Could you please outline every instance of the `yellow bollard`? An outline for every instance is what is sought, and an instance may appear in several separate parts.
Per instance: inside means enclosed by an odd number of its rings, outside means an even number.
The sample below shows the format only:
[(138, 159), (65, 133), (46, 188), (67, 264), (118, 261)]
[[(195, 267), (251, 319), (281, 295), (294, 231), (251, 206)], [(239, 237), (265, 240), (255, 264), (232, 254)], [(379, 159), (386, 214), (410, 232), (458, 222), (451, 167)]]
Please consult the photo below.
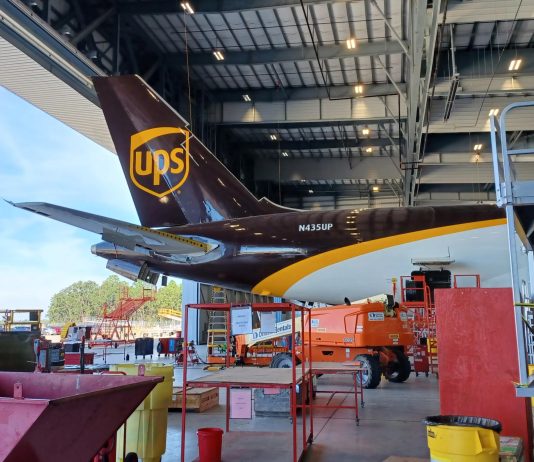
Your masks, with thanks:
[[(144, 376), (164, 376), (164, 381), (158, 384), (148, 396), (138, 407), (128, 419), (126, 425), (126, 453), (135, 452), (143, 462), (159, 462), (166, 449), (166, 442), (168, 410), (172, 395), (173, 371), (172, 365), (154, 364), (126, 364), (110, 365), (110, 371), (117, 371), (124, 372), (128, 375), (138, 375), (139, 366), (145, 366)], [(117, 431), (117, 462), (123, 462), (124, 425)]]
[(434, 416), (426, 418), (427, 430), (427, 437), (431, 460), (433, 462), (498, 462), (500, 445), (498, 434), (501, 430), (501, 424), (497, 421), (478, 417), (456, 416)]

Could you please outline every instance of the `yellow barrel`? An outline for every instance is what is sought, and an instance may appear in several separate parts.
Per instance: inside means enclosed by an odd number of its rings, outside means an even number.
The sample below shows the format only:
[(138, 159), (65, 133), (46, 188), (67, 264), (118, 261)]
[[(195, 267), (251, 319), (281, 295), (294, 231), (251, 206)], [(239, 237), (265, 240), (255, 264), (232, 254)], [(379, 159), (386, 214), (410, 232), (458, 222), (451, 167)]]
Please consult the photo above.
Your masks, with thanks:
[(498, 434), (501, 430), (501, 424), (497, 421), (478, 417), (458, 416), (434, 416), (426, 418), (427, 430), (427, 438), (432, 462), (468, 462), (472, 461), (483, 462), (498, 462), (500, 445)]
[[(154, 364), (126, 364), (110, 365), (110, 370), (124, 372), (128, 375), (138, 375), (139, 366), (145, 366), (144, 376), (164, 376), (164, 381), (158, 384), (127, 420), (126, 427), (126, 453), (135, 452), (145, 462), (159, 462), (166, 449), (166, 442), (168, 410), (172, 395), (173, 369), (172, 365)], [(123, 462), (124, 425), (117, 433), (117, 462)]]

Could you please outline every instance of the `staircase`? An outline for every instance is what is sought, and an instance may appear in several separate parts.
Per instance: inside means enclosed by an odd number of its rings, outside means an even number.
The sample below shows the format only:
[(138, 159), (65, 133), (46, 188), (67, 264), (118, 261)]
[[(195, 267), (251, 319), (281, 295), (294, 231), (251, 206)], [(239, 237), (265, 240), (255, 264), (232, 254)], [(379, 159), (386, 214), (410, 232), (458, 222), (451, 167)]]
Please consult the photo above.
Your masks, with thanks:
[(120, 298), (116, 308), (103, 316), (115, 320), (124, 320), (128, 319), (146, 303), (155, 299), (155, 293), (153, 289), (143, 288), (142, 297), (130, 298), (127, 292), (123, 293), (122, 297)]
[(155, 292), (153, 289), (143, 288), (141, 296), (133, 298), (129, 296), (127, 288), (122, 290), (119, 300), (116, 306), (112, 311), (108, 312), (107, 307), (104, 303), (102, 315), (96, 327), (92, 330), (91, 337), (91, 344), (93, 345), (100, 341), (124, 342), (126, 343), (134, 340), (134, 336), (130, 322), (130, 318), (146, 303), (155, 299)]

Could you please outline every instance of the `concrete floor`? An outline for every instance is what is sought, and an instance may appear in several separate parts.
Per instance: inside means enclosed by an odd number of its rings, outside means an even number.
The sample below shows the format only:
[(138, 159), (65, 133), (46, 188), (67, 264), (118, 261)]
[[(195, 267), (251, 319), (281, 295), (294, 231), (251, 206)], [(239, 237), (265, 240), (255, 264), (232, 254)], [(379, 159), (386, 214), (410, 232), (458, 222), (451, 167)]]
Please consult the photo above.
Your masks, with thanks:
[[(353, 410), (317, 409), (314, 414), (314, 442), (303, 461), (307, 462), (380, 462), (393, 455), (425, 458), (429, 457), (426, 441), (425, 427), (421, 422), (426, 416), (439, 414), (438, 383), (436, 378), (412, 375), (406, 383), (396, 384), (385, 381), (375, 390), (365, 390), (365, 407), (360, 409), (360, 425), (356, 426)], [(288, 418), (256, 417), (251, 420), (231, 421), (231, 429), (238, 432), (223, 441), (223, 462), (262, 462), (291, 461), (291, 425)], [(198, 455), (196, 429), (202, 427), (225, 427), (225, 392), (221, 389), (219, 406), (202, 413), (187, 413), (186, 462), (193, 461)], [(180, 462), (180, 444), (181, 412), (171, 412), (168, 419), (167, 449), (161, 462)], [(110, 352), (106, 359), (107, 363), (124, 362), (125, 353), (130, 353), (130, 363), (155, 362), (172, 364), (172, 358), (157, 358), (156, 354), (151, 358), (134, 360), (133, 345)], [(351, 389), (351, 379), (343, 376), (323, 375), (318, 381), (318, 388)], [(190, 367), (187, 372), (190, 379), (208, 373), (200, 367)], [(354, 403), (353, 393), (345, 395), (337, 395), (334, 402)], [(175, 386), (181, 386), (182, 368), (174, 368)], [(325, 403), (328, 399), (328, 395), (318, 394), (317, 403)], [(98, 352), (96, 363), (104, 362), (102, 355)], [(265, 432), (260, 434), (251, 432)]]
[[(314, 442), (304, 461), (309, 462), (343, 462), (347, 461), (370, 462), (380, 462), (392, 455), (428, 458), (425, 429), (421, 421), (425, 416), (439, 414), (438, 389), (437, 381), (434, 377), (412, 376), (405, 384), (395, 384), (384, 381), (376, 390), (365, 390), (365, 407), (360, 410), (360, 425), (356, 426), (353, 410), (344, 410), (317, 409), (314, 415)], [(240, 432), (238, 442), (234, 438), (223, 440), (223, 461), (239, 462), (291, 461), (291, 426), (288, 418), (256, 417), (250, 421), (231, 421), (231, 429), (238, 431), (283, 432), (282, 434), (246, 435), (246, 444)], [(201, 414), (187, 413), (186, 462), (193, 461), (198, 455), (196, 429), (202, 427), (225, 427), (224, 390), (221, 390), (219, 406)], [(180, 443), (181, 413), (169, 413), (169, 427), (167, 437), (167, 450), (161, 462), (176, 462), (180, 460)], [(345, 388), (350, 391), (350, 378), (324, 375), (318, 381), (319, 388)], [(345, 404), (355, 402), (351, 394), (335, 397), (336, 403), (345, 400)], [(328, 395), (319, 394), (316, 403), (327, 402)], [(195, 377), (204, 373), (197, 370), (193, 373)], [(177, 369), (175, 373), (180, 374), (182, 369)]]

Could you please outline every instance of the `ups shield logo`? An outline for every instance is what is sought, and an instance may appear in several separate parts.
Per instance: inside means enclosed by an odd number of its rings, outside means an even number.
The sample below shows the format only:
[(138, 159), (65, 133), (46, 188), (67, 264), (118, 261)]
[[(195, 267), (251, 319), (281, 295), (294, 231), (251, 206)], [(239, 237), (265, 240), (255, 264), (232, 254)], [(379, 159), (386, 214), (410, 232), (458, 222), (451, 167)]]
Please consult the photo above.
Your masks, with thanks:
[[(130, 176), (133, 183), (142, 190), (159, 198), (163, 197), (180, 188), (187, 179), (189, 172), (189, 144), (190, 134), (189, 130), (173, 127), (159, 127), (142, 131), (131, 136), (130, 153)], [(158, 146), (164, 145), (171, 146), (170, 151), (162, 148), (150, 149), (150, 144)], [(172, 186), (166, 179), (172, 179)], [(156, 142), (157, 138), (165, 138)]]

